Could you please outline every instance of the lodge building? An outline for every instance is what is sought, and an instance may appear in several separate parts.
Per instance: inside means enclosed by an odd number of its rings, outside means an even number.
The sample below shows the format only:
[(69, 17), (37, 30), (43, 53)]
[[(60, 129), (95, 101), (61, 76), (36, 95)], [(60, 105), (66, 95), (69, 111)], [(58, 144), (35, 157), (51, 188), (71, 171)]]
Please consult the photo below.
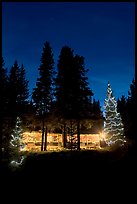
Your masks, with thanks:
[[(29, 132), (24, 132), (23, 135), (23, 143), (25, 143), (25, 146), (24, 150), (27, 151), (41, 151), (41, 131), (32, 131), (31, 133)], [(89, 149), (98, 147), (100, 144), (100, 135), (99, 133), (95, 134), (95, 133), (93, 134), (81, 134), (80, 137), (80, 148), (83, 149)], [(63, 149), (63, 143), (62, 134), (58, 133), (48, 133), (47, 136), (47, 150), (59, 150)], [(71, 143), (71, 139), (70, 135), (67, 135), (67, 144), (69, 144)], [(75, 139), (77, 136), (78, 135), (74, 135)]]
[[(98, 148), (100, 145), (100, 133), (102, 130), (102, 122), (100, 127), (98, 121), (96, 121), (92, 127), (91, 129), (81, 132), (80, 137), (80, 148), (83, 149), (89, 149)], [(32, 151), (36, 152), (41, 151), (42, 130), (34, 130), (32, 131), (25, 131), (23, 134), (23, 142), (25, 145), (24, 151)], [(47, 135), (47, 150), (56, 150), (62, 150), (63, 148), (63, 138), (62, 133), (48, 132)], [(68, 148), (69, 146), (70, 143), (71, 145), (71, 141), (72, 137), (68, 134), (66, 140), (67, 139), (66, 144)], [(74, 134), (72, 139), (76, 139), (77, 138), (77, 134)]]

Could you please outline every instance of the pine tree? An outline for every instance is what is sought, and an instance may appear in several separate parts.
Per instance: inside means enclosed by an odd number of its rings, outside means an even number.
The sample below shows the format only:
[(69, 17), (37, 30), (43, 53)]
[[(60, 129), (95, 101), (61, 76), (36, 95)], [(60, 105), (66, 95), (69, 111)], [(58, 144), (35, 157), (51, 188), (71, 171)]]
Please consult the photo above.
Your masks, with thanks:
[(19, 90), (19, 68), (18, 63), (19, 62), (15, 61), (14, 65), (11, 67), (9, 75), (8, 91), (9, 93), (8, 92), (9, 98), (8, 106), (9, 114), (12, 118), (14, 116), (15, 118), (18, 114), (17, 105), (17, 98)]
[[(42, 138), (41, 151), (43, 151), (43, 144), (44, 146), (44, 150), (46, 150), (47, 146), (47, 124), (45, 128), (45, 119), (50, 111), (52, 106), (53, 96), (54, 78), (55, 71), (54, 70), (54, 62), (52, 50), (50, 45), (49, 42), (46, 41), (44, 44), (41, 60), (41, 62), (40, 66), (38, 70), (39, 70), (40, 77), (38, 78), (36, 83), (36, 87), (33, 92), (32, 97), (39, 116), (42, 116)], [(44, 141), (44, 132), (45, 134), (45, 144)]]
[(74, 80), (72, 85), (73, 95), (72, 113), (72, 117), (77, 121), (77, 149), (80, 150), (80, 132), (81, 120), (84, 119), (89, 118), (90, 114), (91, 100), (91, 96), (93, 96), (93, 92), (91, 91), (89, 87), (88, 78), (86, 75), (89, 70), (85, 68), (84, 61), (84, 57), (82, 56), (76, 55), (74, 58), (74, 70), (72, 74), (73, 80)]
[(131, 84), (130, 85), (130, 90), (128, 91), (127, 106), (128, 116), (129, 120), (133, 120), (131, 119), (135, 118), (135, 113), (137, 101), (136, 100), (136, 93), (135, 80), (133, 79)]
[(135, 86), (136, 84), (135, 79), (133, 79), (131, 84), (130, 86), (130, 90), (128, 91), (127, 106), (126, 113), (127, 111), (127, 129), (126, 133), (128, 137), (128, 138), (132, 139), (137, 145), (137, 127), (136, 123), (137, 107), (137, 89), (136, 91), (137, 87)]
[(6, 135), (4, 130), (5, 122), (5, 118), (7, 115), (7, 105), (8, 101), (7, 86), (8, 81), (7, 70), (5, 69), (5, 65), (3, 57), (2, 60), (2, 65), (0, 67), (0, 157), (2, 154), (2, 147), (4, 152), (7, 145), (6, 142), (7, 144), (7, 138), (5, 138), (5, 134)]
[(130, 85), (130, 90), (128, 92), (128, 97), (126, 98), (123, 96), (117, 101), (118, 105), (118, 109), (121, 115), (124, 126), (125, 133), (126, 137), (130, 139), (134, 142), (137, 143), (137, 132), (136, 119), (137, 111), (136, 107), (137, 105), (137, 101), (136, 97), (137, 97), (136, 93), (137, 93), (135, 84), (135, 80), (133, 79), (131, 84)]
[(69, 117), (70, 119), (70, 114), (71, 108), (70, 99), (72, 90), (70, 87), (72, 78), (71, 74), (73, 67), (73, 60), (74, 56), (73, 54), (73, 50), (67, 46), (63, 46), (65, 47), (62, 47), (59, 57), (59, 58), (57, 66), (58, 70), (56, 80), (56, 93), (55, 91), (56, 99), (56, 115), (59, 119), (62, 124), (63, 128), (62, 129), (63, 147), (66, 148), (67, 139), (66, 130), (66, 122)]
[(126, 135), (128, 124), (128, 119), (127, 104), (127, 100), (123, 94), (121, 97), (122, 98), (118, 98), (117, 103), (117, 111), (120, 113), (124, 127), (124, 134)]
[(23, 135), (23, 130), (21, 126), (21, 121), (19, 117), (17, 117), (15, 127), (12, 132), (11, 137), (10, 143), (11, 147), (10, 146), (11, 152), (11, 164), (14, 165), (18, 166), (18, 165), (22, 164), (22, 163), (24, 159), (24, 158), (21, 154), (21, 150), (26, 146), (23, 143), (22, 139)]
[(27, 79), (26, 78), (26, 74), (25, 69), (23, 63), (20, 69), (19, 78), (19, 90), (18, 94), (17, 99), (18, 104), (20, 113), (23, 113), (21, 114), (25, 113), (27, 104), (28, 104), (28, 98), (29, 94), (28, 83), (29, 83)]
[(71, 88), (70, 90), (71, 71), (73, 67), (73, 50), (67, 46), (63, 46), (65, 47), (62, 47), (59, 58), (57, 67), (58, 69), (58, 71), (56, 79), (56, 98), (58, 114), (59, 115), (64, 118), (67, 119), (69, 116), (70, 104), (69, 106), (70, 98), (70, 94)]
[(124, 95), (122, 95), (121, 98), (118, 98), (117, 103), (117, 109), (119, 113), (120, 111), (121, 116), (123, 119), (124, 121), (125, 117), (125, 110), (127, 105), (127, 101)]
[(27, 102), (28, 97), (29, 95), (28, 86), (28, 82), (25, 78), (25, 70), (23, 66), (23, 64), (21, 68), (20, 68), (17, 61), (16, 60), (14, 64), (11, 68), (9, 76), (8, 91), (9, 100), (8, 104), (9, 114), (11, 117), (17, 117), (17, 115), (22, 115), (25, 111), (24, 109)]
[(66, 121), (70, 120), (70, 124), (75, 121), (77, 121), (77, 149), (80, 149), (80, 120), (87, 117), (89, 112), (90, 107), (91, 97), (93, 94), (91, 90), (89, 89), (88, 84), (88, 79), (86, 76), (87, 71), (84, 66), (84, 58), (83, 56), (75, 55), (74, 57), (73, 51), (70, 47), (66, 46), (64, 46), (61, 50), (58, 63), (58, 72), (56, 80), (56, 90), (57, 110), (58, 114), (64, 123), (63, 139), (64, 143), (64, 147), (66, 147)]
[(85, 68), (84, 61), (84, 57), (82, 56), (76, 55), (74, 58), (74, 70), (72, 74), (73, 82), (72, 88), (73, 92), (73, 101), (74, 99), (73, 110), (74, 118), (79, 118), (81, 119), (86, 118), (89, 116), (89, 112), (91, 103), (91, 96), (93, 96), (93, 92), (90, 90), (88, 81), (88, 77), (86, 76), (89, 70)]
[(7, 84), (8, 82), (7, 69), (5, 69), (5, 63), (3, 57), (2, 60), (2, 65), (0, 67), (0, 111), (1, 115), (4, 115), (2, 116), (6, 115), (7, 101)]
[(117, 103), (115, 97), (113, 95), (110, 84), (108, 82), (107, 95), (107, 99), (105, 99), (105, 107), (104, 105), (105, 113), (104, 111), (105, 115), (104, 130), (104, 132), (106, 136), (106, 143), (109, 145), (113, 144), (119, 141), (123, 142), (125, 141), (124, 130), (122, 120), (120, 115), (121, 114), (117, 112)]
[(101, 119), (102, 118), (102, 114), (100, 105), (100, 101), (98, 99), (97, 102), (94, 98), (93, 100), (92, 109), (91, 110), (92, 114), (92, 118), (97, 119)]

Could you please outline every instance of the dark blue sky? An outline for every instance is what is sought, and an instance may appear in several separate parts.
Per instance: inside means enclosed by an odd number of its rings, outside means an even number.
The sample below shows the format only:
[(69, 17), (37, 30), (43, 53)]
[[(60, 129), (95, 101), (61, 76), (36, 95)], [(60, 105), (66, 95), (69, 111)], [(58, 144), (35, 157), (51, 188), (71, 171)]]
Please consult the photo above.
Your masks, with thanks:
[(35, 86), (36, 80), (39, 75), (38, 68), (40, 64), (40, 60), (44, 42), (49, 41), (53, 50), (55, 62), (55, 67), (56, 67), (59, 54), (62, 46), (67, 45), (71, 47), (74, 51), (74, 54), (78, 54), (85, 57), (85, 67), (89, 69), (88, 75), (90, 87), (94, 93), (94, 98), (101, 101), (101, 106), (103, 106), (106, 96), (107, 82), (110, 82), (115, 98), (120, 97), (123, 93), (126, 97), (135, 72), (135, 4), (130, 2), (117, 3), (107, 2), (103, 3), (99, 2), (82, 2), (69, 2), (57, 3), (53, 2), (49, 3), (45, 2), (26, 2), (22, 3), (18, 2), (9, 3), (3, 2), (2, 5), (2, 53), (6, 67), (10, 69), (16, 59), (20, 65), (23, 63), (26, 69), (27, 79), (29, 80), (30, 94)]

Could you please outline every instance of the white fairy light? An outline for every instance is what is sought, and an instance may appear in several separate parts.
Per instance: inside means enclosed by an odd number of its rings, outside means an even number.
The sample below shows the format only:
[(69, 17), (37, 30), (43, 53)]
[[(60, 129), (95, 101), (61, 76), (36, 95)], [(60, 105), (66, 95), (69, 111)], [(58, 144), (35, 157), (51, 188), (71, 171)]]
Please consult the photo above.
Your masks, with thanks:
[(21, 127), (21, 121), (19, 117), (17, 117), (15, 127), (13, 130), (13, 133), (11, 135), (11, 142), (10, 140), (11, 147), (11, 151), (13, 159), (10, 163), (12, 166), (16, 166), (21, 165), (24, 159), (24, 156), (21, 156), (21, 151), (23, 151), (25, 147), (25, 145), (22, 140), (23, 134), (23, 129)]
[(13, 160), (9, 163), (14, 166), (15, 166), (19, 167), (17, 166), (22, 165), (24, 158), (24, 156), (20, 156), (20, 161), (18, 162), (14, 160)]
[(106, 141), (108, 145), (111, 145), (119, 141), (125, 142), (125, 139), (124, 141), (125, 136), (123, 136), (124, 131), (123, 124), (121, 118), (120, 113), (117, 112), (117, 103), (114, 96), (113, 97), (112, 91), (110, 85), (111, 84), (108, 84), (107, 95), (107, 99), (105, 99), (105, 103), (104, 107), (105, 111), (104, 114), (105, 118), (104, 127), (104, 132), (106, 136)]

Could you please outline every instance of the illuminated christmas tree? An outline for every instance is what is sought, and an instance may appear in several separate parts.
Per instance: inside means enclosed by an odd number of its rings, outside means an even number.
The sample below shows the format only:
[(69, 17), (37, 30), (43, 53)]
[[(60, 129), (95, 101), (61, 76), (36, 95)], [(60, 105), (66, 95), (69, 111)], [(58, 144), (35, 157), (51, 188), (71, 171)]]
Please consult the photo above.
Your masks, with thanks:
[(15, 127), (12, 132), (11, 137), (11, 142), (10, 140), (11, 148), (11, 164), (15, 166), (19, 166), (23, 162), (24, 158), (21, 154), (21, 149), (22, 151), (25, 145), (22, 143), (23, 131), (23, 130), (21, 126), (21, 121), (19, 117), (17, 117)]
[(113, 95), (110, 84), (108, 82), (107, 95), (107, 99), (105, 99), (105, 104), (104, 108), (105, 110), (104, 114), (105, 118), (104, 127), (104, 131), (107, 145), (111, 145), (117, 142), (122, 142), (122, 145), (124, 141), (125, 143), (124, 129), (122, 121), (120, 114), (120, 113), (117, 112), (117, 102), (114, 96)]

